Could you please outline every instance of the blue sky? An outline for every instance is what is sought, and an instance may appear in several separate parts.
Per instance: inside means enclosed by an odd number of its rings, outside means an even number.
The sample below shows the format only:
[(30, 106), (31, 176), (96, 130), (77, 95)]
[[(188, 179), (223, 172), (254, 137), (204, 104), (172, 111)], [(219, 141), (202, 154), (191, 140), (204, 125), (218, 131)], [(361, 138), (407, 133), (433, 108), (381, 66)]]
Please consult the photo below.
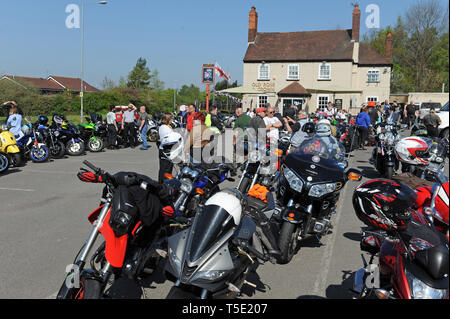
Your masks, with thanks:
[[(150, 69), (158, 69), (160, 79), (165, 82), (165, 88), (193, 84), (200, 86), (201, 64), (216, 61), (231, 74), (232, 79), (242, 83), (243, 59), (247, 44), (248, 16), (251, 6), (255, 6), (258, 13), (258, 32), (280, 32), (337, 29), (350, 29), (352, 22), (352, 2), (358, 2), (361, 10), (361, 35), (368, 31), (365, 22), (368, 15), (365, 11), (368, 4), (376, 4), (380, 9), (380, 28), (395, 24), (398, 18), (415, 0), (314, 0), (252, 0), (208, 0), (175, 1), (171, 0), (109, 0), (107, 5), (97, 5), (95, 0), (86, 0), (85, 29), (85, 81), (100, 88), (105, 75), (117, 83), (121, 75), (126, 77), (140, 56), (147, 59)], [(68, 14), (65, 10), (68, 4), (81, 4), (81, 0), (0, 0), (0, 74), (12, 74), (25, 76), (44, 77), (49, 74), (76, 77), (80, 77), (80, 50), (81, 34), (80, 29), (67, 29), (65, 23)], [(443, 7), (447, 8), (447, 1), (442, 0)]]

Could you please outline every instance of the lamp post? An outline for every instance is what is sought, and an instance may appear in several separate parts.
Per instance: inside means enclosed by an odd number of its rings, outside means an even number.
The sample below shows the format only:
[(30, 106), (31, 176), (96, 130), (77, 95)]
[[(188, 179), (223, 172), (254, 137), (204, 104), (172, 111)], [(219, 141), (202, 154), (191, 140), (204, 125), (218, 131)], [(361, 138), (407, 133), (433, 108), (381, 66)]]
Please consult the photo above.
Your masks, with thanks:
[[(84, 20), (85, 2), (84, 0), (82, 1), (81, 18), (81, 76), (80, 74), (81, 80), (81, 84), (80, 97), (81, 101), (80, 114), (80, 123), (83, 123), (83, 109), (84, 89), (84, 80), (83, 82), (84, 74)], [(105, 5), (109, 2), (106, 1), (100, 1), (96, 4)]]

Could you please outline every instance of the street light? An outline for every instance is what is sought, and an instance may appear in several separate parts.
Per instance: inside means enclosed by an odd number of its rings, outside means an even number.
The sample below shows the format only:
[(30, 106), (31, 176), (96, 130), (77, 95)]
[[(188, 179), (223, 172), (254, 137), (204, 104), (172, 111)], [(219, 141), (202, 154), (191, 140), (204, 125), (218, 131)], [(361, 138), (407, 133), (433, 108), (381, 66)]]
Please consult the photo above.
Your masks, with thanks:
[[(84, 18), (85, 2), (84, 0), (82, 1), (81, 20), (82, 23), (81, 28), (81, 89), (80, 94), (81, 102), (80, 119), (80, 123), (83, 123), (83, 108), (84, 88), (84, 80), (83, 82), (84, 74)], [(109, 2), (106, 1), (100, 1), (96, 4), (105, 5)]]

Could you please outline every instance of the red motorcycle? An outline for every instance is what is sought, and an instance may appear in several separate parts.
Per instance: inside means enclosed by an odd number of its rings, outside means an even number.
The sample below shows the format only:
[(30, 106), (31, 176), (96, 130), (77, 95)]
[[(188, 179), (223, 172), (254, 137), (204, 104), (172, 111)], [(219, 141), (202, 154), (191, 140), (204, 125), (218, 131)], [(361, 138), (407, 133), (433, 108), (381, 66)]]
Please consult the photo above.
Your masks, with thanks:
[[(385, 179), (378, 179), (361, 184), (355, 191), (353, 198), (353, 204), (357, 217), (374, 230), (364, 231), (363, 235), (366, 239), (372, 236), (374, 241), (378, 241), (381, 247), (378, 252), (374, 252), (373, 247), (363, 240), (361, 244), (361, 249), (371, 254), (370, 260), (367, 264), (363, 256), (364, 267), (356, 272), (352, 291), (357, 294), (358, 298), (369, 299), (449, 299), (449, 280), (448, 276), (449, 262), (448, 238), (435, 228), (431, 227), (423, 215), (411, 209), (417, 200), (417, 194), (404, 184)], [(378, 262), (374, 264), (374, 259), (378, 256)]]
[[(75, 260), (66, 270), (68, 274), (57, 295), (57, 299), (97, 299), (103, 297), (106, 292), (107, 285), (121, 277), (126, 277), (137, 281), (146, 274), (151, 273), (156, 267), (160, 259), (164, 254), (162, 243), (168, 232), (168, 227), (165, 216), (173, 216), (173, 210), (170, 205), (163, 207), (165, 202), (170, 202), (170, 191), (163, 185), (159, 184), (145, 176), (134, 173), (122, 172), (112, 175), (96, 167), (87, 161), (82, 162), (94, 171), (83, 170), (78, 174), (78, 178), (84, 182), (99, 183), (105, 184), (101, 206), (92, 212), (88, 218), (93, 228), (86, 242), (82, 247)], [(96, 250), (90, 259), (90, 269), (85, 268), (89, 255), (100, 232), (105, 240)]]
[(415, 206), (418, 212), (425, 216), (429, 224), (434, 227), (439, 231), (447, 236), (449, 240), (449, 178), (440, 171), (435, 177), (436, 183), (431, 187), (420, 187), (416, 189), (417, 196), (416, 206)]

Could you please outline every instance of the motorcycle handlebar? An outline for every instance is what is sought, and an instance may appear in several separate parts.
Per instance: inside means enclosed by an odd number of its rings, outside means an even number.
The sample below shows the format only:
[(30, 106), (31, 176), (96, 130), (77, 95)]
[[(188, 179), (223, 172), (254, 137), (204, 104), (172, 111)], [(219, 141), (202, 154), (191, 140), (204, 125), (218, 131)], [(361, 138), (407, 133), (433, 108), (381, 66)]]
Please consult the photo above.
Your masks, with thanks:
[(92, 170), (96, 172), (101, 171), (101, 170), (102, 169), (98, 168), (88, 161), (86, 160), (84, 160), (83, 163), (85, 165), (92, 169)]

